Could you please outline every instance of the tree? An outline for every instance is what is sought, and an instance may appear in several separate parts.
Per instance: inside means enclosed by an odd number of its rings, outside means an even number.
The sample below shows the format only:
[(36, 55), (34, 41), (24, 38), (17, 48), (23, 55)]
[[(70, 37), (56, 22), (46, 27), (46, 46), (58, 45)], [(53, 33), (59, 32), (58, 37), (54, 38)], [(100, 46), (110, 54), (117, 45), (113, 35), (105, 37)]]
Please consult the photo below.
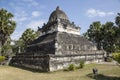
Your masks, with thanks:
[(29, 42), (31, 42), (37, 38), (38, 37), (38, 33), (30, 28), (29, 28), (25, 30), (22, 35), (19, 39), (20, 40), (16, 41), (16, 43), (20, 49), (22, 53), (23, 52), (24, 52), (25, 47), (31, 43)]
[(117, 41), (116, 32), (118, 28), (116, 26), (115, 27), (113, 22), (106, 22), (106, 23), (102, 25), (101, 23), (97, 21), (98, 22), (93, 22), (90, 26), (90, 30), (89, 28), (85, 34), (84, 32), (84, 36), (88, 38), (86, 39), (88, 39), (93, 42), (97, 44), (97, 48), (100, 50), (101, 49), (103, 49), (109, 53), (114, 52), (116, 51), (116, 47), (117, 47), (116, 43)]
[(14, 40), (14, 45), (12, 45), (12, 49), (14, 53), (19, 53), (20, 52), (21, 53), (22, 51), (23, 53), (27, 45), (31, 44), (29, 43), (31, 42), (38, 37), (38, 33), (30, 28), (29, 28), (25, 30), (22, 35), (19, 39), (20, 40)]
[(90, 30), (89, 28), (85, 34), (84, 32), (84, 36), (89, 40), (97, 44), (97, 47), (100, 51), (101, 47), (101, 43), (102, 39), (101, 28), (102, 26), (100, 22), (99, 21), (95, 21), (97, 22), (93, 22), (90, 26)]
[(87, 32), (82, 35), (87, 38), (89, 40), (97, 44), (97, 48), (100, 49), (101, 49), (102, 46), (102, 50), (103, 49), (109, 53), (116, 52), (120, 52), (120, 13), (118, 13), (115, 19), (115, 23), (113, 22), (106, 22), (105, 24), (101, 24), (99, 21), (93, 22), (90, 26), (90, 27), (87, 31)]
[(117, 42), (120, 42), (120, 40), (118, 41), (118, 37), (115, 36), (119, 34), (116, 34), (116, 32), (118, 29), (118, 27), (114, 26), (114, 23), (112, 22), (106, 22), (106, 23), (102, 25), (103, 24), (99, 24), (101, 23), (97, 21), (98, 22), (93, 22), (90, 26), (90, 30), (89, 28), (85, 34), (84, 32), (84, 36), (88, 38), (86, 39), (88, 39), (93, 42), (97, 44), (97, 48), (100, 50), (101, 49), (103, 49), (109, 53), (114, 52), (116, 51), (117, 45), (115, 44), (119, 44)]
[(120, 53), (120, 13), (118, 13), (115, 19), (115, 22), (117, 27), (116, 32), (116, 38), (117, 38), (116, 42), (117, 46), (117, 51), (118, 49)]
[(116, 26), (117, 24), (120, 28), (120, 14), (119, 12), (115, 19)]
[(38, 37), (38, 36), (37, 32), (29, 28), (25, 30), (22, 35), (21, 38), (22, 39), (24, 44), (26, 45), (31, 44), (29, 43)]
[[(15, 21), (12, 20), (13, 16), (14, 18), (13, 14), (4, 9), (0, 9), (0, 51), (1, 49), (1, 48), (5, 43), (10, 35), (11, 34), (12, 34), (15, 29), (16, 25)], [(1, 55), (1, 50), (0, 53)]]
[(2, 56), (7, 56), (5, 57), (10, 56), (12, 55), (12, 49), (10, 44), (11, 42), (11, 38), (9, 36), (8, 39), (7, 39), (5, 44), (2, 46), (1, 53)]
[(116, 51), (115, 47), (116, 49), (116, 42), (117, 38), (116, 35), (116, 31), (117, 27), (113, 25), (115, 24), (112, 22), (106, 22), (106, 23), (102, 25), (102, 30), (101, 28), (102, 35), (105, 37), (102, 38), (102, 42), (103, 46), (102, 44), (104, 51), (105, 49), (108, 53), (115, 52)]
[(119, 64), (120, 62), (120, 53), (113, 53), (112, 55), (113, 59), (117, 61)]
[(18, 40), (14, 40), (13, 43), (14, 41), (14, 45), (11, 46), (14, 54), (19, 53), (19, 51), (24, 52), (25, 45), (22, 39), (21, 38)]

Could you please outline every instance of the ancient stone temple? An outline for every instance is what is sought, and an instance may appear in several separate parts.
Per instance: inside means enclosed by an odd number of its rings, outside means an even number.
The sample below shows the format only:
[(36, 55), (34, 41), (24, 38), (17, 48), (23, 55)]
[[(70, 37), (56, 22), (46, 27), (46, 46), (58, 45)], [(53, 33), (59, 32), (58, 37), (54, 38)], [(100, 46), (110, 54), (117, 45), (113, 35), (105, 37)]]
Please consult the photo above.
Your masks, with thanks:
[(28, 45), (26, 49), (26, 52), (17, 54), (18, 55), (14, 56), (11, 62), (13, 65), (20, 66), (28, 68), (35, 69), (43, 71), (54, 71), (66, 68), (71, 64), (79, 65), (77, 64), (79, 64), (81, 60), (83, 60), (87, 62), (94, 62), (94, 61), (98, 62), (103, 60), (104, 54), (106, 52), (97, 50), (96, 45), (86, 39), (80, 35), (80, 27), (75, 25), (74, 22), (70, 22), (67, 15), (61, 10), (60, 10), (58, 6), (55, 11), (52, 12), (47, 23), (42, 26), (42, 28), (39, 28), (38, 31), (40, 35), (39, 37)]

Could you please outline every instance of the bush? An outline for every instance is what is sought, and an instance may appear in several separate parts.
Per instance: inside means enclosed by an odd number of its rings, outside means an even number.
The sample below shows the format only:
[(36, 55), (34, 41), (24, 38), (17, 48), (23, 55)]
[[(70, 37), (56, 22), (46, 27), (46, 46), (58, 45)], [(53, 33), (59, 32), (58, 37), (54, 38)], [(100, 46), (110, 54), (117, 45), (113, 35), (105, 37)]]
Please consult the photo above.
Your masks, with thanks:
[(0, 62), (4, 61), (5, 60), (5, 56), (0, 56)]
[(112, 55), (113, 59), (117, 61), (119, 64), (120, 62), (120, 53), (113, 53)]
[(110, 57), (109, 56), (107, 61), (109, 62), (112, 62), (112, 58)]
[(84, 61), (80, 61), (79, 68), (83, 68), (85, 63)]
[(68, 68), (68, 70), (73, 71), (75, 70), (75, 65), (74, 64), (70, 64)]
[(112, 58), (110, 57), (105, 57), (105, 61), (108, 62), (112, 62)]

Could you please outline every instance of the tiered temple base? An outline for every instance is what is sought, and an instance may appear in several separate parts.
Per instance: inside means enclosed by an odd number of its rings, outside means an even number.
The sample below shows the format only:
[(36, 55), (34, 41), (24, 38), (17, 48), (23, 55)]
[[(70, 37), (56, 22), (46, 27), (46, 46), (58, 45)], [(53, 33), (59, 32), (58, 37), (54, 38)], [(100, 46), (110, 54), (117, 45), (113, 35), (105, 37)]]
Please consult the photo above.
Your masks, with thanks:
[(53, 55), (51, 54), (47, 55), (29, 54), (29, 55), (25, 53), (21, 54), (17, 54), (14, 58), (13, 56), (12, 62), (11, 60), (12, 65), (21, 67), (25, 67), (31, 69), (33, 69), (41, 71), (54, 71), (64, 69), (66, 68), (71, 64), (79, 65), (80, 61), (83, 60), (87, 62), (95, 62), (95, 61), (99, 62), (103, 61), (104, 53), (100, 53), (102, 52), (100, 51), (101, 52), (97, 51), (92, 52), (94, 51), (90, 52), (84, 52), (84, 54), (68, 55)]

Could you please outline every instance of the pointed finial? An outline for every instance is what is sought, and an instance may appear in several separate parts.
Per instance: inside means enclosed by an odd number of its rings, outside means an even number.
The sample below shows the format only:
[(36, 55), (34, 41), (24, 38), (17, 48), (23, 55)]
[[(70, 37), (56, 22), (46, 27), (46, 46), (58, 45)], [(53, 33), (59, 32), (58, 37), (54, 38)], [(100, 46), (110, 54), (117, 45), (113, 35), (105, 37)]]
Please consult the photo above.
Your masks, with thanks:
[(57, 6), (56, 10), (60, 10), (59, 6)]

